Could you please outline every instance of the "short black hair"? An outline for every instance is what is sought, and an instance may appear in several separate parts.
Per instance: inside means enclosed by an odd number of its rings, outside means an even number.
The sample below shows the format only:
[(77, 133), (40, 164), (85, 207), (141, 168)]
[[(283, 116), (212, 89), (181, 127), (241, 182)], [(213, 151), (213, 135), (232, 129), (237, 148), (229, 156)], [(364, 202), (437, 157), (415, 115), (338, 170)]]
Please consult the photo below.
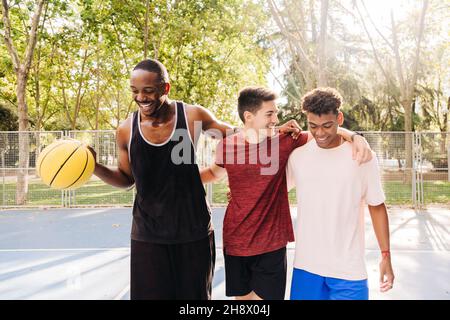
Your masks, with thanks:
[(169, 83), (169, 76), (166, 68), (160, 61), (153, 59), (147, 59), (140, 62), (134, 67), (133, 71), (138, 69), (156, 73), (161, 83)]
[(241, 120), (245, 123), (244, 116), (244, 112), (248, 111), (254, 114), (260, 109), (263, 102), (276, 100), (277, 94), (273, 91), (264, 87), (250, 86), (244, 88), (239, 92), (238, 103), (238, 113)]
[(343, 99), (339, 92), (335, 89), (327, 87), (322, 88), (317, 88), (305, 94), (302, 98), (301, 104), (304, 111), (313, 113), (319, 116), (323, 114), (327, 114), (331, 112), (337, 115)]

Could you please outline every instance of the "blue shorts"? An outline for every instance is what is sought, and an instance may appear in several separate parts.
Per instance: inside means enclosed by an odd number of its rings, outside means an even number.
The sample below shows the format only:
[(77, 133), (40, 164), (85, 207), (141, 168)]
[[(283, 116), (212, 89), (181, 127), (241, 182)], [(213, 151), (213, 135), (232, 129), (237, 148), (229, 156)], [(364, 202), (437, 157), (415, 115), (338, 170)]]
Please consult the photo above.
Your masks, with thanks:
[(354, 281), (321, 276), (299, 269), (294, 268), (293, 272), (290, 296), (290, 300), (368, 300), (368, 286), (367, 279)]

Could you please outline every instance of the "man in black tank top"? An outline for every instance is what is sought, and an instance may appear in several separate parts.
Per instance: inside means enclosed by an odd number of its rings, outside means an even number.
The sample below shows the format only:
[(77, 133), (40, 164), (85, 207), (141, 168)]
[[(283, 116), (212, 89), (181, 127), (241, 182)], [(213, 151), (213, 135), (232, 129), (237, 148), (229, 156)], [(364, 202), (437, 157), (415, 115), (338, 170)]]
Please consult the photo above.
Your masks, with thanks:
[[(131, 236), (131, 299), (210, 299), (215, 259), (214, 233), (211, 224), (211, 213), (208, 205), (196, 162), (194, 144), (201, 131), (215, 129), (221, 137), (235, 132), (231, 126), (216, 119), (213, 114), (203, 107), (186, 104), (169, 100), (170, 83), (166, 68), (158, 60), (148, 60), (140, 61), (132, 71), (130, 82), (133, 97), (139, 108), (117, 128), (116, 140), (118, 147), (118, 168), (109, 168), (97, 163), (94, 173), (105, 182), (117, 187), (128, 188), (135, 185), (137, 191), (134, 203)], [(298, 131), (298, 124), (291, 122), (285, 125), (286, 131)], [(194, 122), (201, 123), (200, 127), (194, 126)]]
[(167, 70), (158, 60), (144, 60), (135, 67), (131, 75), (130, 85), (134, 100), (140, 108), (119, 126), (116, 137), (119, 152), (117, 168), (109, 168), (97, 163), (94, 174), (107, 183), (117, 187), (128, 188), (135, 184), (137, 193), (134, 203), (131, 236), (131, 299), (210, 299), (215, 259), (214, 233), (211, 224), (211, 213), (205, 197), (205, 191), (200, 178), (198, 166), (195, 161), (195, 151), (191, 137), (197, 136), (200, 132), (194, 132), (194, 121), (201, 121), (201, 130), (218, 129), (223, 137), (227, 131), (233, 132), (232, 127), (219, 121), (205, 108), (168, 100), (170, 85)]

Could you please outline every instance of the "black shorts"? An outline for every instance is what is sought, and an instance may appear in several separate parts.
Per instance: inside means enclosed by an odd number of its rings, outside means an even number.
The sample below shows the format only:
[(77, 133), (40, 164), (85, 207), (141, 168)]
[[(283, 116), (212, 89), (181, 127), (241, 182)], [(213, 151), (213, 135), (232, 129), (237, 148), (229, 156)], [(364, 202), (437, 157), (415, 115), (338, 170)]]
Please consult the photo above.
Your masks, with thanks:
[(241, 296), (246, 295), (253, 291), (260, 297), (265, 300), (283, 300), (285, 296), (287, 267), (286, 247), (274, 251), (253, 256), (232, 256), (228, 255), (224, 252), (226, 284), (226, 296)]
[(214, 234), (213, 232), (207, 237), (197, 241), (179, 244), (160, 244), (131, 240), (131, 277), (130, 296), (131, 300), (172, 300), (176, 299), (191, 300), (211, 300), (212, 283), (215, 261), (215, 249)]

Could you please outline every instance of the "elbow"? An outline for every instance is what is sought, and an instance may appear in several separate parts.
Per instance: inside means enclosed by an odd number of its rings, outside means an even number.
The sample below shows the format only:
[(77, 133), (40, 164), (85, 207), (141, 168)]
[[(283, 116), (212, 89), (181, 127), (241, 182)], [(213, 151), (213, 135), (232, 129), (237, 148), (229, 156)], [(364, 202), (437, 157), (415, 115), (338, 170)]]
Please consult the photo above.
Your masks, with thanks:
[(126, 187), (127, 189), (131, 189), (135, 184), (135, 182), (133, 178), (129, 177), (127, 177), (128, 179), (128, 183), (127, 181)]
[(129, 190), (133, 189), (134, 185), (134, 183), (130, 184), (126, 185), (128, 186), (124, 186), (124, 189), (127, 191), (131, 191)]
[(128, 182), (123, 185), (123, 188), (129, 190), (131, 190), (134, 186), (134, 181), (129, 180)]
[(208, 181), (207, 177), (208, 171), (207, 169), (204, 169), (200, 171), (200, 177), (201, 181), (203, 184), (207, 183), (207, 179)]
[(122, 177), (121, 181), (121, 185), (120, 187), (127, 189), (131, 189), (134, 185), (135, 183), (134, 178), (123, 171), (119, 169), (119, 171)]
[(217, 181), (219, 178), (215, 173), (214, 171), (209, 168), (206, 170), (205, 171), (204, 178), (202, 178), (202, 182), (205, 183), (209, 183)]

